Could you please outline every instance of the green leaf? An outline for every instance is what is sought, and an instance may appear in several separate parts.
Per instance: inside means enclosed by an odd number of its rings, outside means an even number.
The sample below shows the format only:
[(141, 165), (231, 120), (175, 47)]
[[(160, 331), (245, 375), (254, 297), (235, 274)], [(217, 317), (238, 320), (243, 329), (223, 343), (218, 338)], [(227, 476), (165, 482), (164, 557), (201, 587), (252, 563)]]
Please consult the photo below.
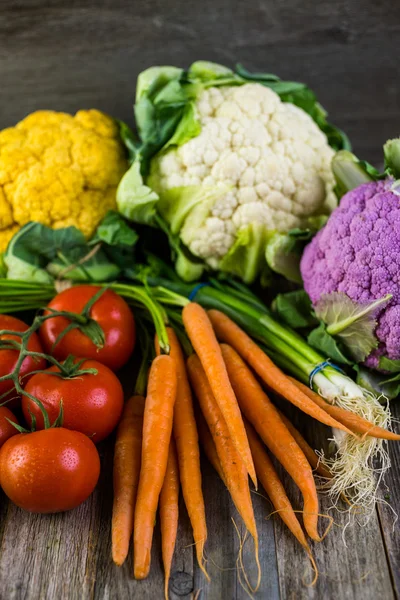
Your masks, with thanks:
[(353, 154), (346, 150), (341, 150), (334, 155), (332, 162), (332, 169), (336, 182), (335, 192), (339, 198), (349, 191), (364, 183), (367, 183), (382, 178), (382, 175), (371, 165), (365, 161), (361, 161)]
[(378, 344), (375, 334), (375, 329), (377, 324), (375, 317), (378, 310), (383, 308), (390, 300), (392, 296), (389, 294), (380, 299), (367, 303), (360, 304), (352, 301), (346, 294), (338, 292), (322, 295), (319, 301), (314, 306), (316, 316), (327, 325), (326, 332), (332, 336), (338, 336), (343, 343), (357, 362), (362, 362)]
[(310, 229), (306, 229), (294, 228), (296, 229), (289, 230), (287, 233), (288, 236), (294, 240), (307, 241), (309, 241), (315, 235), (315, 231), (313, 231)]
[(299, 241), (308, 242), (326, 223), (329, 217), (328, 215), (317, 215), (308, 217), (308, 227), (304, 229), (300, 228), (295, 228), (287, 232), (287, 235), (295, 241)]
[(379, 369), (393, 373), (397, 373), (400, 372), (400, 360), (393, 360), (388, 358), (384, 356), (381, 356), (379, 360)]
[(325, 355), (329, 357), (333, 362), (350, 365), (353, 364), (351, 360), (349, 360), (341, 348), (339, 343), (330, 335), (327, 332), (324, 324), (320, 322), (320, 325), (309, 334), (307, 340), (310, 345), (317, 350), (321, 351)]
[[(226, 188), (222, 187), (208, 188), (207, 186), (184, 186), (167, 189), (160, 191), (159, 200), (157, 207), (160, 214), (169, 225), (173, 234), (178, 234), (184, 225), (188, 217), (197, 206), (203, 207), (200, 212), (196, 212), (195, 226), (199, 227), (203, 222), (207, 216), (209, 207), (213, 205), (215, 201), (226, 193)], [(152, 174), (147, 181), (152, 188), (157, 190), (158, 180), (158, 175)], [(204, 207), (207, 207), (207, 212), (204, 211)], [(190, 221), (188, 227), (190, 229)]]
[(299, 249), (296, 244), (296, 238), (288, 234), (272, 233), (266, 246), (265, 253), (266, 262), (273, 271), (284, 276), (290, 281), (301, 284), (302, 280), (300, 272), (300, 262), (301, 254)]
[(307, 293), (303, 290), (297, 290), (288, 293), (278, 294), (274, 300), (272, 306), (273, 310), (278, 314), (279, 318), (291, 327), (295, 329), (316, 326), (319, 322), (313, 311), (311, 302)]
[(178, 251), (175, 263), (175, 268), (178, 275), (183, 281), (190, 282), (197, 281), (202, 275), (205, 267), (203, 263), (194, 262), (187, 257), (183, 251)]
[(234, 77), (234, 72), (230, 69), (220, 64), (208, 61), (200, 61), (193, 62), (189, 69), (188, 74), (189, 80), (199, 80), (203, 82), (208, 83), (223, 79), (224, 81), (228, 78)]
[[(94, 257), (97, 261), (99, 267), (105, 269), (105, 264), (107, 260), (113, 267), (124, 271), (131, 266), (134, 261), (134, 249), (139, 239), (138, 234), (134, 231), (121, 214), (114, 211), (109, 211), (98, 227), (93, 237), (88, 244), (92, 247), (101, 244), (101, 252)], [(110, 266), (110, 272), (107, 277), (104, 271), (102, 280), (108, 281), (117, 277), (119, 273), (114, 273)], [(91, 263), (91, 270), (93, 271), (95, 263)]]
[(384, 150), (385, 166), (396, 179), (400, 179), (400, 138), (396, 138), (387, 141), (384, 145), (383, 150)]
[(185, 108), (190, 101), (190, 97), (185, 90), (185, 84), (181, 81), (184, 71), (174, 67), (151, 67), (139, 75), (137, 83), (135, 111), (135, 117), (141, 141), (140, 154), (142, 175), (147, 173), (149, 159), (165, 146), (173, 136), (185, 112)]
[(184, 144), (192, 138), (198, 136), (201, 131), (201, 125), (197, 118), (195, 104), (192, 102), (188, 102), (185, 106), (183, 110), (182, 116), (172, 136), (162, 148), (162, 152), (172, 146), (180, 146)]
[[(190, 252), (184, 247), (178, 234), (173, 234), (167, 222), (159, 215), (157, 215), (156, 220), (159, 227), (167, 236), (171, 252), (171, 258), (175, 263), (175, 268), (178, 275), (183, 281), (195, 281), (200, 278), (204, 270), (205, 266), (201, 261), (192, 256)], [(166, 266), (162, 261), (157, 261), (156, 265), (156, 270), (160, 268), (161, 264), (161, 270), (164, 271)], [(154, 264), (154, 256), (153, 258), (153, 266)]]
[(36, 222), (31, 222), (20, 229), (11, 240), (4, 256), (4, 261), (8, 269), (7, 278), (44, 283), (50, 283), (54, 280), (46, 270), (47, 264), (60, 254), (66, 254), (86, 247), (86, 241), (82, 233), (76, 227), (71, 227), (55, 230)]
[(253, 223), (242, 229), (237, 232), (236, 239), (233, 245), (229, 251), (223, 258), (220, 264), (220, 270), (227, 273), (230, 273), (239, 277), (247, 284), (253, 283), (259, 274), (265, 262), (265, 250), (268, 239), (268, 234), (265, 225), (257, 223)]
[(249, 81), (262, 82), (278, 82), (280, 78), (273, 74), (267, 73), (252, 73), (247, 70), (242, 64), (237, 62), (235, 70), (238, 75), (245, 79)]
[(398, 373), (390, 377), (389, 377), (383, 380), (383, 383), (386, 384), (391, 384), (395, 383), (400, 382), (400, 373)]
[(4, 254), (2, 253), (0, 253), (0, 278), (5, 278), (7, 275), (7, 269), (6, 265), (4, 261)]
[(159, 200), (159, 196), (151, 188), (144, 184), (140, 169), (140, 161), (136, 160), (122, 178), (118, 186), (116, 199), (118, 208), (121, 214), (127, 218), (138, 223), (150, 225), (154, 225), (154, 218), (156, 214), (156, 206)]
[(109, 211), (97, 228), (93, 237), (90, 241), (90, 245), (94, 245), (101, 242), (111, 246), (126, 246), (133, 247), (138, 241), (138, 235), (118, 212), (114, 211)]
[(386, 376), (361, 366), (355, 365), (354, 367), (357, 372), (357, 384), (366, 389), (379, 396), (383, 394), (385, 396), (389, 399), (393, 399), (398, 397), (400, 393), (400, 380), (393, 381), (392, 383), (385, 383)]
[(131, 129), (126, 123), (122, 121), (117, 119), (116, 121), (119, 127), (119, 132), (121, 140), (125, 147), (127, 151), (129, 161), (133, 162), (136, 157), (140, 147), (140, 142), (138, 138)]
[(76, 282), (104, 282), (116, 279), (124, 268), (129, 266), (133, 261), (134, 249), (138, 236), (118, 213), (110, 211), (99, 225), (92, 240), (87, 242), (81, 232), (75, 227), (56, 229), (34, 222), (27, 224), (12, 238), (5, 255), (5, 262), (8, 268), (7, 278), (44, 283), (52, 283), (54, 278), (67, 279)]
[(117, 278), (120, 273), (120, 268), (112, 261), (110, 261), (104, 249), (98, 245), (93, 248), (87, 245), (74, 248), (64, 253), (59, 251), (58, 256), (47, 264), (46, 269), (49, 274), (53, 277), (70, 280), (76, 282), (88, 282), (93, 283), (98, 282), (109, 281)]
[(184, 73), (183, 69), (172, 66), (153, 66), (140, 73), (137, 80), (136, 93), (136, 102), (140, 101), (143, 98), (155, 94), (171, 81), (180, 80), (183, 73)]

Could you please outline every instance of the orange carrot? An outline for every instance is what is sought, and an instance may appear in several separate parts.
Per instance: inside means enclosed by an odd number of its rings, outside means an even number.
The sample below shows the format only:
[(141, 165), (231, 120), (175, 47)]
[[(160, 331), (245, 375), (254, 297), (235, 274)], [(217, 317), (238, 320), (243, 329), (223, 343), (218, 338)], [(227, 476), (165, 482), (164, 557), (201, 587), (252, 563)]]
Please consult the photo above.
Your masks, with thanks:
[(280, 411), (278, 411), (282, 420), (290, 432), (305, 455), (313, 470), (323, 477), (329, 479), (333, 478), (331, 472), (324, 465), (320, 460), (316, 453), (288, 418)]
[(246, 430), (248, 437), (256, 469), (257, 476), (262, 486), (263, 486), (279, 516), (287, 526), (309, 555), (310, 549), (302, 529), (283, 486), (275, 469), (271, 460), (257, 434), (249, 422), (245, 421)]
[[(167, 328), (168, 337), (170, 345), (170, 354), (176, 363), (178, 383), (176, 400), (174, 410), (173, 429), (178, 457), (181, 486), (185, 503), (192, 526), (198, 563), (204, 574), (208, 577), (204, 564), (204, 547), (207, 537), (207, 531), (201, 474), (199, 445), (197, 429), (194, 413), (192, 395), (187, 375), (184, 357), (178, 338), (172, 328)], [(156, 338), (156, 348), (158, 355), (160, 352), (159, 343)]]
[(338, 421), (342, 423), (357, 434), (368, 435), (377, 438), (398, 441), (400, 440), (400, 435), (370, 423), (369, 421), (358, 415), (338, 406), (331, 405), (320, 396), (305, 385), (293, 378), (289, 377), (290, 381), (303, 393), (309, 397), (315, 404), (321, 408)]
[(187, 333), (204, 369), (214, 397), (223, 416), (232, 440), (255, 486), (257, 486), (255, 470), (240, 410), (229, 380), (220, 349), (211, 324), (206, 312), (199, 304), (192, 302), (184, 307), (182, 314), (183, 322)]
[(179, 479), (178, 464), (174, 440), (171, 439), (168, 458), (167, 468), (160, 496), (160, 521), (162, 541), (162, 554), (165, 577), (165, 584), (164, 591), (165, 599), (168, 600), (168, 589), (171, 567), (176, 540), (178, 527), (179, 505)]
[(196, 415), (196, 419), (198, 428), (199, 436), (203, 449), (210, 463), (216, 471), (222, 481), (226, 484), (225, 477), (223, 473), (221, 465), (217, 452), (214, 441), (211, 434), (203, 415), (200, 410)]
[(247, 334), (228, 317), (221, 312), (216, 310), (209, 310), (208, 315), (219, 340), (228, 344), (250, 365), (263, 381), (274, 391), (296, 406), (301, 410), (315, 419), (331, 427), (337, 428), (351, 435), (355, 435), (348, 428), (331, 417), (326, 411), (315, 405), (306, 394), (299, 392), (298, 388), (287, 377), (271, 360)]
[(155, 358), (150, 369), (144, 414), (141, 470), (134, 519), (134, 575), (137, 580), (147, 577), (150, 568), (152, 540), (157, 506), (165, 475), (167, 464), (172, 427), (173, 413), (177, 387), (177, 376), (175, 362), (169, 355), (163, 355)]
[(133, 528), (134, 511), (140, 472), (141, 458), (142, 434), (144, 404), (145, 400), (143, 396), (133, 396), (126, 402), (121, 420), (117, 430), (114, 454), (113, 475), (113, 482), (114, 496), (112, 518), (112, 554), (113, 560), (119, 567), (123, 564), (127, 556)]
[(282, 420), (277, 410), (267, 396), (250, 370), (240, 357), (230, 346), (222, 344), (221, 348), (231, 382), (237, 396), (241, 409), (248, 420), (252, 423), (262, 439), (274, 455), (288, 472), (301, 490), (304, 501), (304, 511), (303, 516), (305, 528), (312, 539), (320, 541), (317, 528), (319, 508), (316, 488), (311, 468), (304, 454)]
[(212, 436), (225, 480), (233, 501), (246, 526), (254, 541), (256, 554), (258, 557), (258, 537), (250, 493), (247, 471), (232, 441), (229, 430), (214, 396), (208, 379), (197, 355), (193, 354), (187, 361), (188, 371), (191, 383)]

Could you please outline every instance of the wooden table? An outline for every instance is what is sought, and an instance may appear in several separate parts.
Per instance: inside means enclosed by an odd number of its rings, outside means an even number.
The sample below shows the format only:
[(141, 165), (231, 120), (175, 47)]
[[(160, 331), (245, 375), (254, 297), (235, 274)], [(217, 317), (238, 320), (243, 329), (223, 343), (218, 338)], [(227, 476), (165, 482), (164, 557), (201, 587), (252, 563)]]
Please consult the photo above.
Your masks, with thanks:
[[(241, 3), (228, 0), (135, 0), (2, 0), (0, 18), (0, 127), (9, 126), (38, 107), (72, 112), (83, 107), (95, 107), (129, 121), (137, 72), (153, 64), (187, 64), (201, 57), (231, 65), (239, 60), (250, 69), (276, 72), (284, 78), (306, 80), (330, 112), (333, 120), (347, 131), (353, 141), (356, 152), (371, 161), (380, 162), (382, 142), (400, 133), (400, 84), (397, 42), (400, 31), (400, 4), (391, 0), (336, 0), (250, 0)], [(102, 476), (94, 495), (77, 510), (55, 516), (37, 516), (22, 512), (0, 496), (0, 600), (112, 600), (130, 598), (151, 600), (162, 597), (162, 574), (157, 533), (150, 580), (138, 583), (131, 579), (131, 557), (122, 569), (113, 566), (110, 557), (110, 539), (112, 440), (102, 446)], [(395, 525), (392, 510), (385, 504), (378, 506), (367, 526), (344, 529), (346, 515), (335, 513), (335, 526), (323, 543), (312, 547), (321, 573), (318, 584), (311, 589), (302, 582), (310, 573), (305, 555), (277, 518), (265, 519), (272, 510), (264, 497), (253, 495), (260, 537), (263, 578), (259, 599), (389, 600), (400, 594), (400, 527)], [(212, 583), (208, 585), (196, 567), (187, 516), (183, 508), (171, 586), (171, 600), (189, 600), (201, 588), (204, 600), (230, 600), (246, 598), (233, 568), (239, 547), (231, 518), (241, 523), (222, 485), (204, 460), (204, 486), (209, 532), (207, 554)], [(380, 495), (400, 514), (400, 446), (391, 445), (392, 468)], [(298, 421), (308, 438), (319, 449), (330, 432), (302, 418)], [(299, 495), (285, 473), (281, 474), (293, 502), (301, 507)], [(251, 562), (251, 545), (245, 551), (247, 563)], [(329, 502), (322, 498), (322, 512), (328, 511)], [(393, 405), (394, 414), (400, 419), (400, 406)]]
[[(0, 600), (120, 600), (128, 598), (150, 600), (162, 598), (163, 579), (158, 528), (153, 549), (151, 574), (147, 581), (137, 582), (132, 579), (132, 554), (121, 569), (111, 562), (110, 519), (112, 504), (112, 469), (113, 439), (101, 445), (102, 468), (100, 481), (95, 492), (83, 505), (67, 513), (47, 516), (29, 514), (17, 508), (0, 494)], [(392, 468), (386, 480), (387, 488), (382, 489), (381, 498), (389, 501), (392, 509), (386, 504), (378, 505), (366, 527), (353, 526), (344, 531), (348, 515), (329, 510), (330, 504), (327, 498), (321, 497), (321, 512), (331, 514), (336, 524), (322, 543), (311, 545), (320, 573), (317, 585), (311, 588), (303, 583), (310, 580), (311, 573), (305, 553), (277, 516), (267, 518), (273, 509), (264, 497), (254, 493), (253, 499), (260, 540), (260, 554), (263, 576), (260, 590), (256, 597), (265, 600), (324, 600), (336, 598), (350, 600), (392, 600), (400, 595), (400, 530), (392, 511), (400, 512), (400, 446), (391, 445)], [(209, 585), (197, 567), (188, 518), (182, 501), (179, 534), (170, 587), (170, 600), (192, 600), (197, 590), (202, 590), (201, 600), (244, 600), (248, 597), (241, 588), (234, 568), (240, 545), (231, 519), (238, 524), (243, 536), (244, 529), (226, 490), (204, 457), (202, 461), (205, 499), (209, 537), (206, 548), (209, 570), (212, 580)], [(330, 431), (295, 415), (309, 441), (314, 440), (316, 448), (321, 448)], [(300, 494), (288, 476), (279, 468), (283, 482), (294, 505), (301, 508)], [(254, 575), (252, 547), (249, 542), (245, 547), (244, 557), (250, 573)], [(400, 405), (396, 406), (395, 415), (400, 419)]]

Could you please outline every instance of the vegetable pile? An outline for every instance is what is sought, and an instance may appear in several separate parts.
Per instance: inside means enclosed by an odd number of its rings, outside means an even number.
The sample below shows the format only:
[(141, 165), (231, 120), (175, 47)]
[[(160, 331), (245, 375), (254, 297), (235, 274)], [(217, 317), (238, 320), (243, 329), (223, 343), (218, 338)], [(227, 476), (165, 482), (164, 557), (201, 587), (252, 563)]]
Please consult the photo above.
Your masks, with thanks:
[[(112, 560), (122, 566), (133, 541), (133, 575), (137, 579), (148, 577), (155, 522), (160, 522), (166, 598), (179, 521), (179, 497), (181, 489), (190, 520), (198, 564), (206, 579), (210, 578), (206, 557), (208, 534), (202, 483), (203, 452), (225, 485), (253, 543), (257, 576), (252, 582), (243, 564), (242, 539), (237, 564), (239, 581), (250, 595), (257, 591), (262, 575), (251, 491), (262, 485), (276, 512), (305, 551), (317, 580), (318, 572), (309, 541), (322, 542), (318, 491), (329, 494), (333, 504), (358, 523), (369, 519), (377, 499), (377, 488), (389, 464), (386, 443), (400, 441), (400, 435), (392, 431), (389, 401), (400, 393), (400, 263), (396, 253), (400, 238), (400, 140), (387, 142), (383, 174), (351, 154), (346, 136), (327, 121), (325, 112), (305, 84), (285, 82), (270, 74), (251, 74), (238, 65), (236, 72), (213, 63), (195, 62), (187, 71), (173, 67), (151, 67), (138, 80), (135, 109), (138, 138), (127, 126), (95, 111), (79, 111), (75, 117), (43, 111), (0, 133), (0, 240), (4, 252), (0, 265), (0, 484), (7, 496), (24, 510), (47, 513), (72, 509), (87, 499), (96, 486), (101, 467), (96, 446), (115, 432), (113, 476), (114, 500), (111, 518)], [(329, 449), (314, 448), (292, 424), (290, 407), (331, 428)], [(288, 472), (301, 492), (302, 503), (291, 503), (276, 470), (276, 461)], [(118, 371), (129, 363), (134, 395), (125, 402)]]

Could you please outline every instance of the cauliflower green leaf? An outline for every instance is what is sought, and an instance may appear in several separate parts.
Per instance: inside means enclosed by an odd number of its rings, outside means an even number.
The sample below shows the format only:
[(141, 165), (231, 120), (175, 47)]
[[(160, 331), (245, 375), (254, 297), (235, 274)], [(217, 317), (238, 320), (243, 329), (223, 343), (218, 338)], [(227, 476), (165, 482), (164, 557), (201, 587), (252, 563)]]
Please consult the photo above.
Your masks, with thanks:
[(148, 225), (155, 224), (154, 220), (156, 213), (156, 205), (159, 201), (159, 197), (154, 190), (144, 184), (140, 170), (141, 166), (140, 160), (136, 159), (122, 178), (118, 187), (116, 196), (118, 209), (122, 215), (135, 222)]
[(310, 327), (318, 325), (318, 320), (315, 316), (308, 294), (303, 290), (296, 290), (291, 292), (283, 293), (277, 295), (272, 304), (272, 309), (276, 312), (280, 319), (294, 329)]
[(294, 238), (288, 234), (274, 233), (271, 237), (265, 248), (265, 259), (269, 267), (275, 272), (282, 275), (292, 282), (300, 284), (302, 283), (300, 271), (300, 261), (301, 255), (296, 247), (296, 243)]
[(239, 276), (246, 284), (252, 283), (263, 268), (265, 264), (265, 248), (268, 242), (269, 234), (264, 224), (252, 223), (238, 232), (235, 242), (229, 251), (222, 260), (220, 264), (220, 270), (229, 273)]
[(383, 150), (384, 150), (385, 166), (385, 172), (393, 175), (396, 179), (400, 179), (400, 138), (396, 138), (387, 141), (384, 145)]
[(125, 246), (132, 247), (138, 242), (138, 235), (121, 216), (120, 214), (115, 211), (109, 211), (98, 227), (93, 237), (89, 242), (91, 246), (103, 242), (109, 246)]
[(354, 368), (357, 372), (357, 384), (375, 394), (379, 397), (380, 396), (390, 399), (394, 399), (398, 397), (400, 393), (400, 381), (396, 378), (391, 382), (386, 382), (387, 376), (380, 373), (374, 372), (367, 368), (359, 365), (354, 365)]
[(353, 358), (358, 362), (362, 362), (378, 345), (378, 341), (375, 335), (376, 321), (376, 315), (390, 300), (392, 296), (388, 294), (382, 298), (366, 303), (361, 304), (353, 301), (345, 294), (340, 292), (333, 292), (329, 294), (323, 294), (320, 299), (314, 306), (316, 316), (326, 325), (326, 333), (332, 336), (337, 336), (349, 351)]
[(379, 362), (379, 368), (383, 370), (383, 371), (387, 371), (393, 373), (399, 373), (400, 371), (400, 360), (389, 359), (389, 358), (385, 356), (381, 356)]
[(81, 231), (74, 227), (54, 229), (36, 222), (27, 223), (10, 241), (4, 257), (4, 262), (7, 268), (7, 278), (42, 283), (52, 283), (54, 278), (67, 279), (78, 282), (98, 282), (114, 280), (128, 267), (132, 264), (134, 248), (138, 237), (118, 213), (110, 211), (98, 227), (91, 241), (87, 242)]
[(352, 365), (353, 361), (348, 358), (342, 344), (327, 332), (325, 324), (321, 322), (319, 326), (316, 329), (312, 330), (308, 336), (307, 340), (310, 345), (317, 350), (321, 351), (324, 355), (328, 356), (333, 362), (348, 365)]
[(86, 241), (83, 234), (75, 227), (71, 227), (55, 230), (36, 222), (30, 222), (19, 230), (10, 241), (4, 256), (4, 261), (7, 267), (7, 278), (12, 279), (31, 281), (42, 283), (51, 283), (53, 279), (46, 269), (49, 262), (56, 258), (58, 254), (66, 255), (78, 248), (86, 247)]

